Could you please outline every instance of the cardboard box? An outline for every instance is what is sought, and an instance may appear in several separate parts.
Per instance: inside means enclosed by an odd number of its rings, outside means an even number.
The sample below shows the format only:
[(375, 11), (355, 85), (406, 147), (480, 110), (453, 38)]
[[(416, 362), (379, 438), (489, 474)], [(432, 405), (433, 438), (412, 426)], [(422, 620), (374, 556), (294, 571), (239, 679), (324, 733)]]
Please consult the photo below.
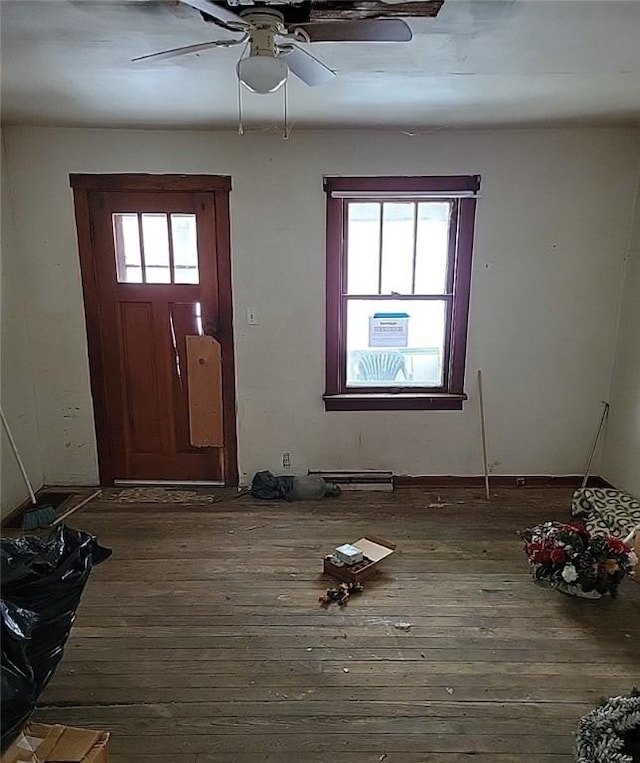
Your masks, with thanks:
[(108, 763), (108, 732), (77, 728), (60, 725), (29, 723), (0, 759), (0, 763)]
[(333, 563), (330, 556), (324, 558), (323, 565), (324, 573), (345, 582), (363, 582), (375, 574), (381, 562), (395, 551), (397, 545), (384, 539), (373, 536), (366, 536), (350, 544), (363, 551), (363, 562), (352, 566), (346, 565), (339, 566)]

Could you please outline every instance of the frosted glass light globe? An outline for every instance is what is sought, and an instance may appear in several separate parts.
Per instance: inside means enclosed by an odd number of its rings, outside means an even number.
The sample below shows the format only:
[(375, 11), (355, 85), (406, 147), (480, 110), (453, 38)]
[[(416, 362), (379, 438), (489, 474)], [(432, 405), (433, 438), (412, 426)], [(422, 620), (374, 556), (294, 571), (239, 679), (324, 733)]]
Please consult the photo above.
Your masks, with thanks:
[(287, 78), (289, 71), (287, 64), (280, 59), (269, 56), (250, 56), (238, 62), (237, 71), (240, 81), (250, 90), (256, 93), (263, 94), (273, 93), (283, 85)]

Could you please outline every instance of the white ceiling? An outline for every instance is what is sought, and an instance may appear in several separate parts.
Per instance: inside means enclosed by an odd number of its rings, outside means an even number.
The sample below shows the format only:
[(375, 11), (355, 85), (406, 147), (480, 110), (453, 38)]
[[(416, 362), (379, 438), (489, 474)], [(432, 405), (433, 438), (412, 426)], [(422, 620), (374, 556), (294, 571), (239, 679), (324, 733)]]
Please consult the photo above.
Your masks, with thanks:
[[(314, 44), (312, 52), (339, 73), (336, 82), (313, 89), (293, 80), (289, 93), (290, 114), (295, 125), (311, 127), (393, 126), (408, 130), (449, 127), (556, 124), (640, 124), (640, 0), (446, 0), (437, 19), (411, 20), (415, 40), (408, 44)], [(196, 11), (174, 2), (150, 3), (145, 0), (2, 0), (2, 122), (37, 125), (219, 128), (237, 125), (237, 89), (234, 69), (239, 49), (211, 51), (159, 63), (132, 64), (130, 58), (156, 51), (231, 35), (204, 21)], [(260, 96), (246, 93), (244, 105), (247, 124), (280, 123), (283, 95)]]

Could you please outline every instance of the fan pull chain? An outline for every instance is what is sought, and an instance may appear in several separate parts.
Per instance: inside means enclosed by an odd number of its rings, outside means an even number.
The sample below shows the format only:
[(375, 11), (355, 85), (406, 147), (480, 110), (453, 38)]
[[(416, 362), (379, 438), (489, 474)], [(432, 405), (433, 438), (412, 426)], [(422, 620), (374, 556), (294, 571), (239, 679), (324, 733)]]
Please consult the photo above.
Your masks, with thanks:
[(237, 80), (238, 88), (238, 134), (242, 136), (245, 132), (243, 121), (242, 96), (242, 86), (240, 80)]
[(288, 140), (290, 136), (290, 128), (288, 120), (288, 77), (285, 81), (283, 90), (284, 108), (284, 124), (283, 139)]

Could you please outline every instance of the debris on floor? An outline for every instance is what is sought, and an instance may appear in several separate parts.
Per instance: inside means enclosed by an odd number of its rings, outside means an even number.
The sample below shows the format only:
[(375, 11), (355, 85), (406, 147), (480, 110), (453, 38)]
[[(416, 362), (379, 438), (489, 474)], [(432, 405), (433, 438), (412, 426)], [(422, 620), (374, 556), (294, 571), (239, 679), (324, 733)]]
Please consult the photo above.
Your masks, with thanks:
[(58, 666), (70, 631), (75, 619), (82, 592), (93, 567), (111, 556), (110, 550), (99, 545), (95, 537), (61, 524), (48, 539), (32, 536), (1, 539), (2, 604), (0, 622), (2, 634), (2, 693), (1, 746), (4, 750), (19, 735), (32, 712), (39, 696)]
[(394, 624), (395, 629), (400, 630), (406, 632), (410, 631), (411, 627), (412, 627), (412, 623), (406, 622), (398, 622)]
[(319, 597), (319, 601), (323, 607), (327, 607), (336, 602), (340, 607), (346, 606), (352, 593), (359, 593), (363, 591), (364, 587), (361, 583), (355, 582), (345, 582), (334, 588), (329, 588), (324, 595)]
[(636, 529), (640, 530), (640, 502), (629, 493), (615, 489), (593, 488), (583, 488), (575, 491), (572, 498), (572, 516), (584, 522), (588, 531), (593, 535), (611, 536), (623, 539), (635, 534)]
[(30, 722), (7, 750), (3, 754), (2, 760), (8, 763), (47, 763), (55, 761), (77, 761), (77, 763), (107, 763), (108, 755), (109, 733), (104, 731), (96, 731), (83, 728), (76, 728), (68, 726), (43, 724)]
[(265, 500), (273, 500), (284, 499), (290, 501), (301, 501), (318, 500), (328, 497), (340, 496), (341, 490), (338, 485), (325, 481), (322, 477), (314, 475), (298, 476), (276, 476), (266, 470), (255, 473), (252, 481), (251, 494), (254, 498)]
[(144, 503), (197, 505), (218, 503), (222, 501), (222, 497), (207, 490), (190, 490), (162, 487), (131, 487), (119, 489), (108, 489), (103, 491), (101, 499), (103, 503)]
[(524, 548), (535, 581), (542, 581), (553, 588), (567, 594), (589, 598), (599, 598), (607, 594), (615, 598), (619, 584), (626, 575), (633, 575), (638, 562), (638, 557), (634, 550), (621, 539), (607, 535), (591, 534), (583, 523), (575, 521), (571, 524), (548, 521), (523, 532)]
[(580, 720), (576, 735), (576, 760), (580, 763), (612, 763), (616, 761), (634, 763), (640, 759), (640, 691), (634, 688), (629, 695), (612, 697), (603, 702), (595, 709)]
[(354, 542), (341, 545), (335, 549), (333, 553), (324, 557), (323, 564), (323, 572), (330, 576), (346, 582), (362, 582), (368, 579), (377, 571), (378, 565), (395, 551), (397, 545), (380, 537), (366, 536)]

